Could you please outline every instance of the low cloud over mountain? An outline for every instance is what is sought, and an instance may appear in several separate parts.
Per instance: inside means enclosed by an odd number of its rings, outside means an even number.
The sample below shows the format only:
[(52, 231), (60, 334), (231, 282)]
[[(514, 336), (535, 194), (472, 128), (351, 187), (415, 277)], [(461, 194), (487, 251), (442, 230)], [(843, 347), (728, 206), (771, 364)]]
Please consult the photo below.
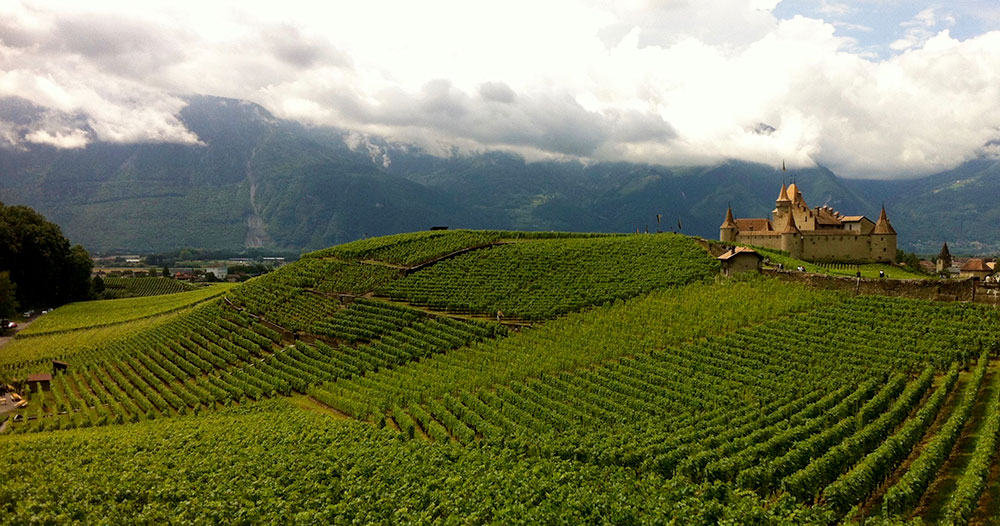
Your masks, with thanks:
[[(772, 163), (784, 158), (790, 166), (824, 165), (847, 177), (908, 178), (951, 168), (984, 152), (982, 145), (1000, 136), (1000, 21), (987, 10), (928, 9), (897, 2), (889, 13), (894, 25), (874, 26), (874, 7), (809, 2), (739, 1), (626, 3), (562, 0), (540, 4), (523, 0), (492, 4), (440, 1), (411, 3), (380, 1), (318, 7), (314, 2), (152, 3), (90, 2), (83, 4), (20, 1), (0, 6), (0, 96), (21, 96), (47, 111), (29, 125), (0, 121), (0, 140), (12, 147), (35, 143), (75, 149), (94, 142), (199, 144), (200, 138), (177, 118), (187, 95), (210, 94), (255, 101), (280, 117), (315, 125), (335, 126), (418, 144), (437, 154), (505, 149), (533, 159), (623, 160), (672, 166), (711, 163), (730, 158)], [(754, 129), (762, 121), (776, 130), (764, 135)]]

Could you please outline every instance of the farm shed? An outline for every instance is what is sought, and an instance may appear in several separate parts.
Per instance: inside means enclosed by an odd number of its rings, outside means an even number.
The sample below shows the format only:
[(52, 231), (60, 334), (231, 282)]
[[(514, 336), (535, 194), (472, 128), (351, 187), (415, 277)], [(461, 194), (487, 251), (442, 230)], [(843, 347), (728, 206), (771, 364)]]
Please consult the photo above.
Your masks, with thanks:
[(53, 375), (57, 374), (60, 372), (64, 372), (68, 370), (69, 364), (66, 362), (58, 360), (52, 360), (53, 371)]
[(49, 391), (52, 378), (52, 374), (48, 373), (41, 373), (37, 374), (32, 374), (28, 376), (27, 381), (29, 389), (32, 392)]
[(723, 275), (730, 276), (740, 273), (747, 272), (760, 272), (763, 256), (750, 248), (742, 247), (734, 247), (716, 258), (721, 262), (721, 272)]

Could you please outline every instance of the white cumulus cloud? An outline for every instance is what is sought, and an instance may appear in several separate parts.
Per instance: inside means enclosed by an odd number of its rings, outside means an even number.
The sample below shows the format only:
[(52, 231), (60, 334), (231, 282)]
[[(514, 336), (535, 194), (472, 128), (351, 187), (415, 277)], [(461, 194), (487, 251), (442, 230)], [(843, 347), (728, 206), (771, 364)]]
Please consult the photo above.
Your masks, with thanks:
[[(857, 42), (836, 33), (845, 23), (798, 16), (776, 18), (776, 0), (625, 0), (573, 0), (485, 2), (450, 0), (315, 3), (302, 0), (226, 2), (44, 2), (27, 0), (0, 5), (0, 97), (20, 97), (50, 112), (29, 127), (0, 122), (3, 139), (78, 149), (91, 141), (199, 143), (177, 116), (188, 94), (209, 94), (255, 101), (284, 118), (378, 134), (445, 152), (496, 148), (519, 152), (530, 158), (558, 157), (679, 164), (713, 162), (729, 158), (798, 165), (824, 164), (842, 175), (862, 177), (908, 177), (945, 169), (983, 152), (1000, 128), (1000, 31), (958, 40), (948, 30), (956, 20), (931, 8), (900, 24), (902, 35), (891, 47), (901, 52), (882, 58), (858, 50)], [(864, 8), (853, 3), (823, 0), (820, 12), (835, 17)], [(761, 122), (776, 129), (767, 135), (754, 131)]]

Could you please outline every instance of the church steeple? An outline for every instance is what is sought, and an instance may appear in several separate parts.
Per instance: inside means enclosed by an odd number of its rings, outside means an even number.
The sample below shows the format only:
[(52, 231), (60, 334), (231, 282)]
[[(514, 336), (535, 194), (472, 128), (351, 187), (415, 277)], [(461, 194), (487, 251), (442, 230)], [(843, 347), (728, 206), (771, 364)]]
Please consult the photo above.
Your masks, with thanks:
[(949, 250), (946, 241), (943, 245), (941, 250), (937, 257), (936, 262), (936, 269), (938, 273), (943, 273), (947, 268), (951, 267), (953, 261)]

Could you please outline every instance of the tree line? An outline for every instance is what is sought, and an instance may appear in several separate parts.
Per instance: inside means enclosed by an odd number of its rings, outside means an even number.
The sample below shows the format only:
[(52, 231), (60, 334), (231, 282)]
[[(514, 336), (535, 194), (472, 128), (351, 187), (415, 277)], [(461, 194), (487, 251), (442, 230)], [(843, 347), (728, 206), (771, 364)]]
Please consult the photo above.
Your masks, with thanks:
[(7, 206), (0, 202), (0, 317), (11, 317), (20, 309), (30, 309), (52, 307), (73, 301), (88, 299), (92, 294), (91, 275), (93, 264), (88, 252), (80, 245), (71, 246), (58, 225), (48, 221), (39, 213), (27, 206)]

